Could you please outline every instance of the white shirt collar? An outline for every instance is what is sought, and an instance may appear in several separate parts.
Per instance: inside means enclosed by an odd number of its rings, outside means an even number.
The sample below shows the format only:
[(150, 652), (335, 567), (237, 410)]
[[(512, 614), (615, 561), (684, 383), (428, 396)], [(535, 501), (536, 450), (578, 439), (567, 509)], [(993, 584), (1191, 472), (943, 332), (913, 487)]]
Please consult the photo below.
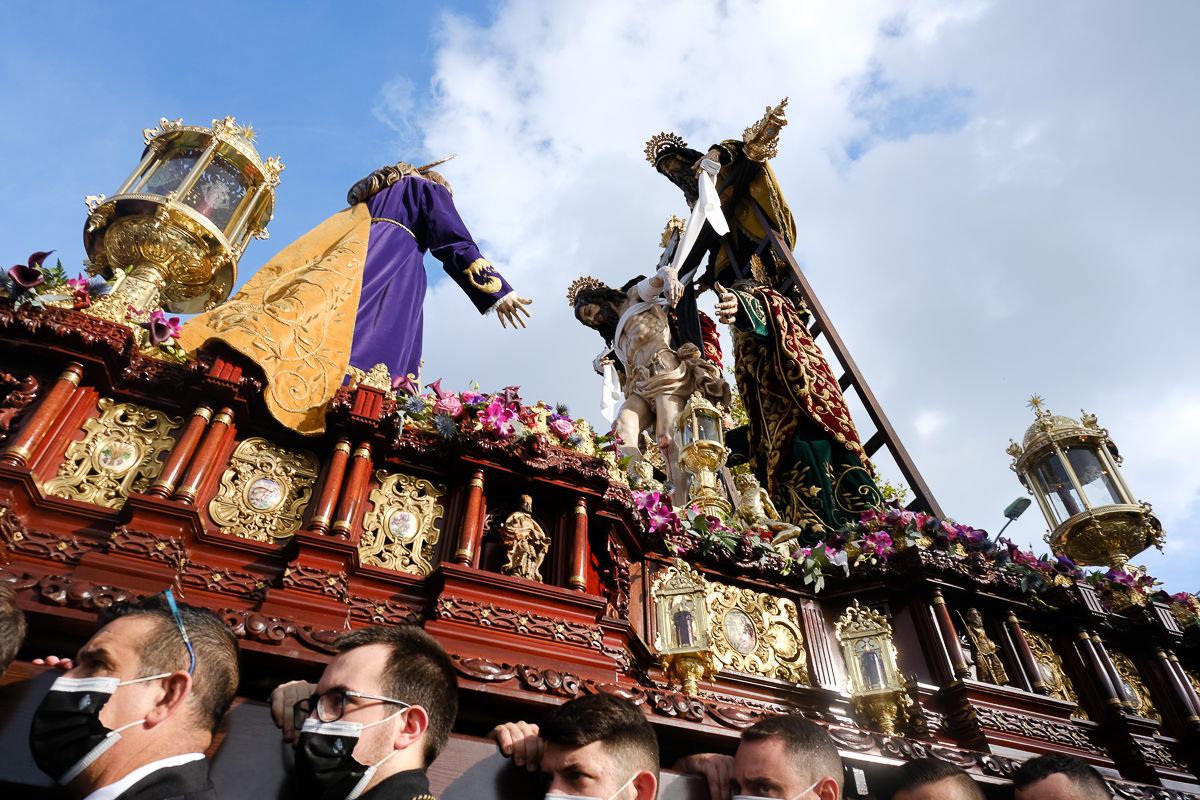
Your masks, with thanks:
[(117, 781), (97, 789), (85, 797), (84, 800), (115, 800), (135, 784), (152, 773), (161, 769), (178, 766), (204, 758), (204, 753), (186, 753), (165, 758), (144, 765), (133, 770)]

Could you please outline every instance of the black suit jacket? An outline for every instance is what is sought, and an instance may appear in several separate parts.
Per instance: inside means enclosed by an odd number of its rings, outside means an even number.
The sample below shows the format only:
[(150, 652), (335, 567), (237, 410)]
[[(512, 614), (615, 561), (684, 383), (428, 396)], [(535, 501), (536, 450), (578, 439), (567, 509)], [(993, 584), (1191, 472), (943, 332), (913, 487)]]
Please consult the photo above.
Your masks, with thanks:
[(181, 765), (157, 770), (136, 783), (119, 796), (118, 800), (216, 800), (215, 790), (209, 776), (209, 763), (207, 759), (201, 759)]

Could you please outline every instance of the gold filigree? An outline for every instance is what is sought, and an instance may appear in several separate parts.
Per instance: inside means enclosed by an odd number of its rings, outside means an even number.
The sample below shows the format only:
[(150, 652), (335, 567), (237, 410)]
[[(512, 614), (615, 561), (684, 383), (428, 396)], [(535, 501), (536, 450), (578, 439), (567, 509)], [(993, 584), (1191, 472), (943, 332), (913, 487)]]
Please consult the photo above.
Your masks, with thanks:
[(375, 475), (380, 485), (370, 493), (371, 510), (364, 516), (363, 533), (358, 550), (361, 564), (428, 576), (433, 570), (434, 549), (442, 532), (439, 527), (444, 511), (440, 500), (446, 490), (445, 486), (434, 484), (427, 480), (400, 473), (388, 473), (380, 469)]
[(708, 583), (706, 602), (709, 615), (712, 646), (718, 668), (782, 680), (801, 685), (809, 685), (805, 644), (795, 603), (791, 600), (724, 584)]
[(706, 597), (706, 582), (697, 571), (680, 559), (660, 572), (651, 586), (651, 595), (655, 608), (655, 648), (667, 674), (680, 684), (685, 694), (693, 696), (698, 693), (698, 681), (711, 673), (713, 666), (712, 641)]
[(572, 282), (568, 288), (566, 296), (569, 305), (574, 307), (577, 297), (580, 292), (589, 291), (600, 288), (605, 288), (606, 284), (602, 281), (596, 278), (589, 276), (584, 276), (576, 279)]
[(748, 159), (758, 162), (764, 162), (778, 155), (778, 140), (782, 128), (788, 124), (786, 117), (787, 96), (774, 108), (767, 106), (763, 118), (744, 130), (743, 141), (745, 145), (744, 152)]
[(144, 143), (150, 145), (153, 140), (162, 135), (168, 133), (178, 130), (183, 126), (183, 119), (179, 118), (172, 120), (162, 117), (156, 127), (152, 128), (147, 128), (143, 130)]
[(1072, 718), (1086, 718), (1086, 712), (1079, 703), (1078, 696), (1070, 679), (1065, 671), (1062, 659), (1055, 651), (1050, 640), (1038, 632), (1027, 629), (1023, 631), (1027, 643), (1039, 668), (1040, 676), (1051, 696), (1075, 704), (1077, 709), (1072, 713)]
[(476, 259), (464, 269), (464, 273), (473, 286), (485, 293), (492, 294), (502, 289), (503, 282), (490, 262), (485, 258), (481, 257)]
[(1121, 689), (1133, 712), (1139, 716), (1148, 719), (1161, 722), (1161, 715), (1154, 706), (1151, 696), (1132, 660), (1120, 651), (1110, 650), (1109, 654), (1123, 684)]
[(899, 674), (898, 655), (894, 644), (892, 627), (883, 614), (870, 608), (862, 606), (856, 598), (835, 623), (835, 635), (841, 645), (848, 675), (848, 686), (855, 712), (863, 722), (886, 734), (893, 734), (899, 723), (906, 719), (908, 709), (912, 704)]
[(262, 437), (251, 437), (239, 443), (221, 477), (218, 493), (209, 504), (209, 515), (224, 533), (256, 541), (270, 542), (289, 537), (300, 527), (303, 510), (310, 498), (317, 475), (318, 461), (312, 453), (294, 452), (279, 447)]
[(661, 132), (652, 136), (646, 143), (644, 152), (647, 160), (650, 164), (657, 166), (658, 161), (666, 151), (678, 148), (688, 148), (687, 142), (680, 136), (672, 132)]
[(111, 508), (120, 508), (130, 492), (144, 492), (158, 475), (162, 466), (160, 459), (174, 444), (172, 433), (182, 425), (182, 418), (169, 416), (160, 411), (130, 403), (119, 403), (109, 398), (100, 398), (99, 403), (100, 415), (83, 423), (84, 438), (71, 444), (55, 477), (45, 483), (44, 491), (48, 494)]

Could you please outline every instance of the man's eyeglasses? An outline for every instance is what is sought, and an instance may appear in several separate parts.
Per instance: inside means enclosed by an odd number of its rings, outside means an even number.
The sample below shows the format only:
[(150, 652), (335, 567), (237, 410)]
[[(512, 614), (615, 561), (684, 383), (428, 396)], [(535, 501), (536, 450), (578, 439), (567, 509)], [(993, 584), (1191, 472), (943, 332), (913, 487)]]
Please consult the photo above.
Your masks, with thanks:
[(347, 697), (374, 701), (402, 706), (405, 709), (410, 708), (411, 704), (397, 699), (369, 694), (343, 689), (333, 689), (323, 693), (315, 693), (293, 705), (293, 721), (296, 729), (302, 728), (304, 723), (314, 712), (317, 719), (322, 722), (334, 722), (340, 720), (345, 713)]
[(190, 661), (188, 669), (188, 674), (193, 675), (195, 670), (196, 660), (195, 651), (185, 627), (172, 591), (169, 587), (163, 592), (169, 609), (182, 637), (189, 656)]

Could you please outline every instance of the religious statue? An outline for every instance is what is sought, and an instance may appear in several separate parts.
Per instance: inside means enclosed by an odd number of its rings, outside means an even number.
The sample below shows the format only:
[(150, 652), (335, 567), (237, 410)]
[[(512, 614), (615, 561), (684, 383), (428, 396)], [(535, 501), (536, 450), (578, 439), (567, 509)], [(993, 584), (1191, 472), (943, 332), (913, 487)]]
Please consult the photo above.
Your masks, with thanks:
[[(772, 534), (771, 543), (773, 547), (785, 545), (801, 535), (802, 531), (796, 526), (781, 520), (779, 514), (766, 490), (762, 488), (757, 478), (750, 472), (739, 472), (734, 475), (734, 482), (739, 494), (739, 502), (736, 512), (737, 520), (748, 529), (766, 530)], [(790, 551), (783, 554), (790, 555)]]
[(347, 197), (350, 208), (337, 213), (293, 243), (260, 269), (228, 302), (185, 323), (179, 343), (189, 352), (218, 341), (259, 365), (267, 381), (263, 399), (274, 418), (303, 434), (318, 434), (324, 429), (324, 406), (342, 384), (349, 366), (365, 373), (382, 363), (396, 382), (411, 386), (419, 382), (426, 276), (422, 258), (427, 251), (433, 254), (481, 313), (495, 311), (503, 327), (523, 327), (530, 300), (518, 295), (480, 252), (454, 206), (449, 183), (431, 168), (443, 162), (417, 167), (403, 163), (385, 166), (352, 185)]
[(969, 608), (963, 624), (975, 659), (977, 680), (998, 685), (1007, 685), (1008, 677), (998, 653), (999, 648), (988, 636), (980, 612), (975, 608)]
[(550, 542), (549, 538), (541, 527), (532, 516), (532, 498), (528, 495), (521, 495), (519, 508), (508, 516), (502, 526), (503, 541), (507, 552), (507, 560), (501, 569), (502, 573), (540, 582), (543, 580), (540, 570), (548, 550)]
[[(785, 521), (801, 527), (805, 544), (811, 544), (883, 502), (837, 381), (794, 302), (782, 293), (790, 266), (770, 246), (759, 250), (764, 240), (777, 239), (782, 247), (794, 248), (796, 226), (768, 160), (776, 154), (779, 131), (786, 123), (784, 99), (738, 140), (727, 140), (712, 146), (706, 155), (691, 149), (677, 134), (658, 134), (647, 143), (646, 156), (653, 166), (681, 189), (690, 206), (718, 203), (723, 220), (705, 208), (703, 228), (692, 231), (690, 247), (672, 263), (680, 274), (689, 275), (706, 254), (709, 263), (696, 282), (700, 290), (711, 287), (717, 290), (719, 321), (733, 326), (735, 378), (749, 418), (748, 426), (727, 433), (726, 441), (734, 451), (733, 465), (739, 457), (747, 461)], [(679, 303), (680, 325), (695, 342), (700, 326), (684, 324), (683, 316), (695, 304), (693, 280), (687, 280)]]
[(642, 431), (651, 431), (664, 456), (676, 506), (685, 504), (687, 480), (680, 466), (674, 440), (675, 422), (692, 394), (698, 391), (713, 403), (728, 406), (732, 394), (719, 366), (704, 358), (699, 347), (690, 343), (674, 349), (667, 307), (682, 289), (671, 270), (663, 269), (651, 278), (633, 278), (618, 291), (593, 278), (578, 278), (570, 287), (567, 298), (580, 322), (600, 332), (607, 346), (593, 364), (602, 375), (606, 367), (615, 369), (624, 397), (614, 423), (621, 457), (628, 457), (630, 475), (638, 475), (642, 453), (639, 444)]

